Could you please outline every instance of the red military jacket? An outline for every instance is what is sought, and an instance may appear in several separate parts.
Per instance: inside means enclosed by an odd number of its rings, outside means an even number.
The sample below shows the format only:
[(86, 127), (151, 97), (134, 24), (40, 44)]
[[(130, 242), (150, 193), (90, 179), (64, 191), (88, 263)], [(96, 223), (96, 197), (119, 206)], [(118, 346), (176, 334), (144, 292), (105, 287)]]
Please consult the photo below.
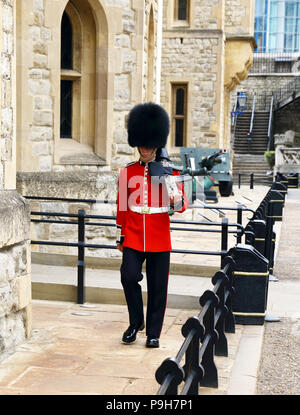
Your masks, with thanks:
[[(138, 161), (129, 164), (120, 171), (118, 186), (117, 209), (117, 215), (116, 222), (118, 230), (118, 243), (122, 242), (124, 247), (129, 247), (136, 250), (146, 252), (159, 252), (171, 250), (170, 221), (168, 212), (170, 208), (168, 195), (164, 183), (155, 183), (151, 178), (149, 172), (148, 164)], [(188, 207), (188, 201), (185, 195), (181, 184), (176, 185), (182, 192), (182, 202), (178, 208), (174, 207), (176, 212), (182, 212)], [(173, 176), (179, 176), (179, 172), (173, 170)]]

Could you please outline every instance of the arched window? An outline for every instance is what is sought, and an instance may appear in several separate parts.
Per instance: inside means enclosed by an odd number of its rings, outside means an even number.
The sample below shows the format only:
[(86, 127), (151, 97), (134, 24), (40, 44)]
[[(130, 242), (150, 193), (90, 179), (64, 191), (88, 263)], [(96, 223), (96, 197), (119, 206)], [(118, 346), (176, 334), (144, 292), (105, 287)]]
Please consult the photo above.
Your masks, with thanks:
[(62, 144), (59, 160), (63, 164), (98, 164), (99, 160), (91, 154), (95, 154), (96, 120), (96, 26), (92, 10), (88, 2), (83, 2), (80, 0), (73, 0), (68, 2), (62, 15), (61, 24), (61, 44), (60, 63), (61, 67), (60, 71), (61, 75), (60, 80), (60, 137)]
[(61, 26), (61, 68), (66, 69), (73, 69), (73, 31), (71, 22), (69, 17), (67, 13), (65, 11), (63, 14)]
[[(61, 100), (60, 127), (60, 138), (72, 138), (72, 123), (73, 101), (73, 80), (61, 79)], [(65, 11), (63, 14), (61, 26), (61, 69), (66, 69), (73, 70), (73, 35), (72, 26), (68, 15)]]

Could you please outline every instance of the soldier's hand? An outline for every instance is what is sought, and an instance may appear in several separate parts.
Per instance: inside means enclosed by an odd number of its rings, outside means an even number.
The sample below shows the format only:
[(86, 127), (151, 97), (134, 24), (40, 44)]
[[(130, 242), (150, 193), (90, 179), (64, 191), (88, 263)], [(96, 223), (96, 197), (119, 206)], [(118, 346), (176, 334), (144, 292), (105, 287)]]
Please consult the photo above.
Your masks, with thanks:
[(117, 249), (121, 252), (123, 252), (123, 248), (122, 244), (117, 243)]
[(170, 204), (176, 205), (181, 202), (182, 198), (182, 197), (183, 196), (178, 193), (174, 194), (173, 193), (170, 197)]

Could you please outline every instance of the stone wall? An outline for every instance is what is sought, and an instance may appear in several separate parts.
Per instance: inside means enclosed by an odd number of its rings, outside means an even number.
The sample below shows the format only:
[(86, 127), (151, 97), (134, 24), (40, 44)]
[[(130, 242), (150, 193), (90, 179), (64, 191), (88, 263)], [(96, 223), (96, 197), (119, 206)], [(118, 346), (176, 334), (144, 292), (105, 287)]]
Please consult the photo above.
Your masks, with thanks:
[(31, 256), (29, 236), (29, 206), (19, 195), (16, 191), (10, 190), (2, 190), (0, 193), (0, 360), (4, 353), (12, 353), (17, 345), (31, 335), (31, 278), (30, 276)]
[(14, 40), (15, 26), (15, 0), (0, 0), (0, 36), (1, 70), (0, 82), (1, 92), (0, 98), (1, 106), (0, 168), (0, 359), (7, 353), (12, 353), (17, 345), (31, 335), (31, 288), (30, 267), (31, 263), (29, 233), (30, 228), (29, 205), (16, 191), (16, 136), (15, 111), (16, 107), (15, 46)]
[[(222, 1), (216, 0), (209, 2), (201, 0), (191, 2), (189, 25), (179, 24), (174, 18), (174, 4), (165, 0), (163, 11), (162, 73), (161, 82), (161, 102), (171, 115), (172, 107), (171, 84), (176, 83), (186, 83), (188, 88), (187, 109), (187, 147), (201, 146), (205, 147), (214, 147), (218, 146), (220, 124), (222, 118), (221, 97), (223, 89), (223, 75), (224, 43), (222, 29)], [(172, 146), (169, 141), (169, 152), (174, 155), (179, 153), (179, 149)]]
[[(84, 209), (86, 214), (112, 216), (116, 216), (116, 205), (100, 203), (104, 200), (108, 200), (115, 201), (117, 188), (117, 174), (92, 172), (86, 171), (77, 171), (79, 172), (34, 173), (18, 174), (18, 189), (19, 193), (45, 197), (45, 186), (47, 190), (47, 197), (81, 199), (98, 200), (98, 203), (36, 200), (29, 200), (31, 211), (40, 212), (49, 212), (77, 214), (79, 209)], [(39, 241), (74, 242), (78, 241), (78, 225), (51, 223), (31, 223), (31, 239)], [(116, 235), (115, 220), (87, 219), (87, 222), (99, 222), (112, 223), (112, 227), (105, 226), (89, 225), (86, 226), (86, 243), (115, 245)], [(48, 246), (44, 245), (32, 245), (32, 252), (49, 253), (57, 253), (67, 255), (77, 255), (77, 248), (71, 247)], [(86, 248), (86, 256), (111, 257), (120, 256), (119, 250), (111, 249), (102, 249)], [(33, 217), (36, 219), (48, 219), (76, 221), (76, 218), (72, 219), (62, 217), (54, 218), (46, 215)]]
[[(72, 171), (87, 170), (100, 172), (117, 169), (122, 165), (132, 160), (133, 150), (127, 144), (126, 119), (129, 110), (137, 103), (141, 102), (150, 96), (152, 101), (156, 101), (156, 70), (153, 71), (152, 94), (147, 91), (148, 58), (150, 53), (148, 49), (149, 19), (150, 9), (153, 23), (152, 52), (154, 70), (156, 66), (157, 50), (158, 0), (148, 0), (144, 2), (125, 0), (90, 0), (69, 2), (65, 0), (23, 0), (19, 5), (17, 22), (18, 30), (18, 54), (17, 65), (19, 84), (18, 92), (19, 114), (18, 171), (26, 172), (53, 171)], [(80, 4), (79, 13), (87, 12), (94, 18), (96, 30), (95, 38), (96, 70), (94, 87), (95, 91), (95, 116), (81, 108), (79, 136), (72, 139), (60, 139), (59, 89), (61, 73), (60, 68), (60, 23), (62, 14), (66, 7), (74, 3), (76, 7)], [(93, 146), (84, 144), (85, 136), (85, 127), (95, 125), (95, 137)], [(85, 96), (85, 91), (81, 90), (81, 95)]]
[[(254, 43), (253, 33), (254, 31), (253, 4), (252, 0), (215, 0), (208, 2), (204, 0), (195, 0), (190, 2), (189, 18), (187, 22), (179, 22), (174, 19), (174, 2), (165, 0), (163, 12), (163, 36), (162, 59), (161, 101), (171, 114), (172, 110), (171, 83), (186, 83), (188, 89), (187, 108), (187, 147), (200, 146), (204, 148), (211, 147), (230, 148), (230, 93), (242, 80), (246, 78), (252, 62), (252, 54)], [(174, 147), (169, 142), (169, 152), (173, 155), (178, 155), (179, 149)]]
[(13, 107), (15, 102), (14, 99), (14, 85), (12, 81), (14, 74), (14, 14), (13, 1), (7, 1), (1, 1), (1, 10), (2, 14), (0, 15), (1, 39), (1, 125), (0, 148), (0, 189), (15, 188), (15, 153)]

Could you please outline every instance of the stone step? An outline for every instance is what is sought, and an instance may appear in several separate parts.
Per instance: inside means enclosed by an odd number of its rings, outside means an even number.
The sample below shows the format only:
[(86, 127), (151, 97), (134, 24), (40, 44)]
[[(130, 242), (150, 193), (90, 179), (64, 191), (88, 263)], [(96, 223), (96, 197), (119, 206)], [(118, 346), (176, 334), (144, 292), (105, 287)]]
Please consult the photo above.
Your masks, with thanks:
[[(45, 265), (32, 263), (32, 271), (31, 275), (32, 283), (32, 295), (33, 299), (53, 301), (69, 301), (76, 302), (77, 296), (77, 267)], [(85, 299), (88, 303), (115, 304), (126, 304), (125, 298), (120, 280), (120, 271), (112, 269), (94, 269), (86, 268), (85, 275)], [(168, 289), (168, 307), (178, 309), (197, 309), (199, 306), (199, 297), (207, 290), (213, 288), (211, 278), (185, 275), (170, 275)], [(144, 299), (146, 302), (146, 278), (143, 278), (141, 285)]]

